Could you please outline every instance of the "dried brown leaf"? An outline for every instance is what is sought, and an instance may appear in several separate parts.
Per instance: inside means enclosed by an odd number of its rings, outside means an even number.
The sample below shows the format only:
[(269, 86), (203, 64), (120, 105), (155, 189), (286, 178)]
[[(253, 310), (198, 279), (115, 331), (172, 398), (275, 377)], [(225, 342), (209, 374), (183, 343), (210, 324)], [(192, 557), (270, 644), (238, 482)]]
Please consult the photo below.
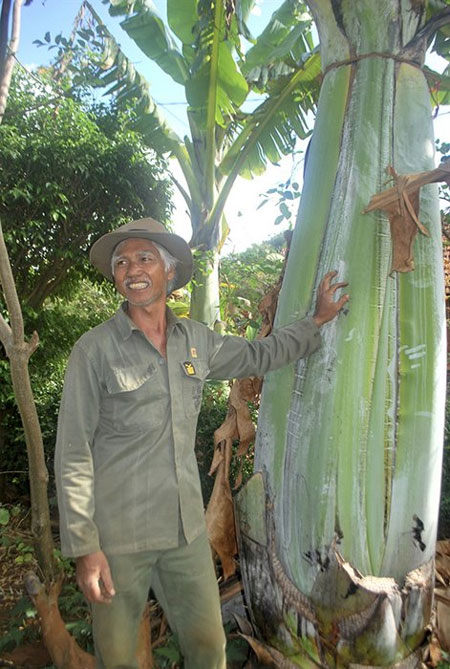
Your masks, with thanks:
[(428, 658), (428, 663), (433, 667), (437, 667), (442, 660), (442, 651), (441, 646), (438, 639), (433, 635), (429, 644), (428, 653), (429, 657)]
[(435, 631), (442, 648), (446, 651), (450, 651), (450, 588), (447, 588), (441, 597), (436, 592), (436, 622)]
[(372, 196), (368, 206), (363, 213), (379, 209), (385, 211), (388, 215), (391, 230), (392, 248), (392, 260), (391, 271), (408, 272), (414, 270), (413, 243), (419, 229), (423, 234), (429, 236), (429, 232), (419, 219), (419, 200), (420, 188), (427, 184), (442, 181), (450, 182), (450, 162), (443, 163), (436, 169), (415, 174), (403, 175), (398, 175), (392, 167), (387, 168), (396, 183), (392, 188), (380, 192)]
[(239, 635), (248, 642), (256, 656), (260, 667), (261, 666), (272, 667), (276, 669), (296, 669), (299, 665), (293, 663), (284, 655), (275, 648), (262, 642), (249, 635), (241, 634)]
[(223, 441), (228, 439), (233, 440), (238, 438), (237, 427), (236, 422), (235, 409), (232, 405), (231, 407), (229, 407), (227, 415), (224, 422), (221, 425), (214, 433), (214, 441), (215, 445), (219, 445)]
[(205, 516), (209, 541), (219, 557), (222, 566), (224, 580), (235, 574), (236, 568), (234, 557), (237, 553), (237, 545), (233, 503), (229, 478), (232, 444), (228, 439), (223, 446), (223, 459), (217, 469), (212, 493), (208, 505)]
[(271, 654), (264, 644), (252, 637), (244, 634), (240, 634), (249, 644), (256, 656), (259, 663), (263, 666), (272, 667), (276, 668), (277, 666), (275, 659)]
[(435, 566), (436, 574), (436, 580), (446, 587), (450, 585), (450, 543), (449, 539), (444, 541), (438, 541), (436, 548), (436, 562)]

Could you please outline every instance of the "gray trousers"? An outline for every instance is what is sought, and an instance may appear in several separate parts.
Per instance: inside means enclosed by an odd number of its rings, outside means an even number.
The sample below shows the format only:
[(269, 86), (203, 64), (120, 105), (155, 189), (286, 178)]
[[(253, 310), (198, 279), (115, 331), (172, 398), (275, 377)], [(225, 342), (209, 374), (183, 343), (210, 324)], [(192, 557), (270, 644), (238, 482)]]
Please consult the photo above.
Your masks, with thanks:
[(172, 630), (177, 634), (184, 660), (184, 669), (226, 669), (225, 649), (226, 641), (222, 623), (218, 588), (209, 545), (205, 532), (189, 545), (185, 544), (173, 549), (141, 552), (129, 555), (107, 555), (116, 593), (111, 604), (96, 604), (92, 605), (93, 619), (93, 629), (97, 669), (137, 669), (136, 651), (138, 629), (153, 579), (161, 590), (161, 602)]

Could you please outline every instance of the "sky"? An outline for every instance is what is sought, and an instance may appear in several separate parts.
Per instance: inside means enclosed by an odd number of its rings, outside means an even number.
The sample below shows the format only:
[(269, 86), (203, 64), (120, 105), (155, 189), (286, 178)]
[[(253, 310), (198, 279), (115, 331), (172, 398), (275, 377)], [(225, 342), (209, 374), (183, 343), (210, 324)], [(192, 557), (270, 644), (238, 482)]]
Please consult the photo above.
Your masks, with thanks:
[[(225, 212), (231, 231), (223, 252), (242, 251), (253, 243), (259, 243), (287, 228), (286, 222), (276, 227), (273, 223), (279, 214), (276, 197), (271, 196), (263, 207), (258, 209), (264, 193), (290, 178), (300, 182), (303, 169), (303, 152), (306, 147), (305, 142), (299, 143), (298, 152), (283, 159), (278, 166), (270, 166), (264, 174), (250, 181), (238, 178), (229, 199)], [(18, 55), (19, 62), (28, 67), (48, 63), (54, 54), (46, 48), (33, 45), (35, 39), (43, 40), (45, 33), (49, 31), (53, 39), (59, 32), (68, 37), (71, 31), (73, 22), (81, 4), (81, 0), (33, 0), (31, 5), (23, 7), (21, 33)], [(186, 105), (182, 87), (175, 83), (143, 54), (121, 28), (119, 19), (110, 17), (101, 0), (90, 0), (92, 5), (107, 25), (137, 68), (151, 85), (150, 92), (162, 109), (167, 122), (181, 137), (189, 131), (185, 114)], [(280, 0), (257, 0), (256, 9), (249, 22), (250, 29), (254, 35), (258, 35), (280, 4)], [(174, 201), (175, 207), (174, 230), (188, 240), (191, 232), (185, 202), (176, 191)], [(450, 114), (448, 108), (443, 110), (435, 122), (435, 135), (443, 141), (450, 142)], [(165, 0), (153, 0), (160, 16), (165, 16)], [(175, 177), (183, 180), (175, 160), (171, 164)], [(445, 62), (431, 64), (441, 71)], [(294, 214), (298, 205), (297, 199), (292, 209)]]

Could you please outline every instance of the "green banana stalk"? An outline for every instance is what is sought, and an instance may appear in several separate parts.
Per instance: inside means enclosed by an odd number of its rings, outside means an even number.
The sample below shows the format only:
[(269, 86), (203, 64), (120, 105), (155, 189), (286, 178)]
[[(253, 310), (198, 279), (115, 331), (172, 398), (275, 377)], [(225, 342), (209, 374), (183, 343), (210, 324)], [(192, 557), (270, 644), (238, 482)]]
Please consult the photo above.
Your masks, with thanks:
[[(322, 328), (323, 347), (308, 359), (266, 376), (258, 426), (254, 477), (237, 498), (244, 583), (253, 621), (266, 645), (283, 652), (293, 666), (416, 665), (430, 615), (433, 585), (433, 564), (439, 503), (446, 377), (444, 295), (440, 219), (436, 185), (426, 186), (420, 192), (420, 219), (431, 236), (418, 235), (414, 242), (415, 270), (408, 273), (391, 272), (392, 246), (389, 222), (383, 211), (362, 214), (373, 194), (385, 188), (389, 164), (401, 175), (434, 168), (434, 144), (429, 91), (423, 74), (425, 2), (385, 0), (351, 3), (335, 0), (310, 0), (308, 4), (318, 25), (324, 75), (299, 212), (277, 314), (277, 326), (313, 313), (318, 282), (328, 270), (337, 269), (339, 280), (348, 281), (351, 298), (348, 309)], [(450, 21), (448, 7), (440, 15)]]

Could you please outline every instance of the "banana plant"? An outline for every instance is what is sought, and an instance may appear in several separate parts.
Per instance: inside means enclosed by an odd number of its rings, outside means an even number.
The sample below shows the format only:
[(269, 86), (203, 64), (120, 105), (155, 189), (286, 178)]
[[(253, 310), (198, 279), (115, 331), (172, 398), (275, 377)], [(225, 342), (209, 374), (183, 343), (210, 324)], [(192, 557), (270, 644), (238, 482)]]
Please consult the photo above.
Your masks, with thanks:
[[(219, 320), (218, 269), (218, 254), (228, 231), (224, 213), (225, 204), (238, 174), (250, 178), (263, 172), (268, 162), (276, 164), (282, 156), (292, 152), (297, 137), (305, 138), (309, 133), (308, 112), (315, 110), (320, 78), (320, 55), (314, 50), (311, 33), (312, 18), (301, 0), (285, 0), (273, 15), (266, 28), (245, 55), (241, 46), (242, 39), (252, 40), (245, 21), (256, 0), (243, 0), (235, 3), (207, 0), (167, 0), (167, 24), (158, 16), (149, 0), (103, 0), (112, 15), (127, 17), (120, 24), (145, 55), (184, 88), (188, 107), (189, 136), (181, 138), (170, 128), (150, 93), (149, 85), (130, 61), (88, 0), (83, 3), (96, 27), (96, 31), (81, 29), (78, 34), (87, 42), (101, 39), (102, 49), (101, 64), (95, 70), (96, 83), (123, 101), (130, 101), (138, 115), (138, 128), (151, 148), (175, 156), (185, 177), (186, 187), (177, 183), (188, 207), (192, 225), (191, 245), (196, 251), (197, 261), (191, 300), (191, 317), (212, 325)], [(260, 102), (251, 112), (244, 109), (250, 95), (259, 95)]]
[(425, 50), (438, 30), (439, 49), (448, 57), (450, 6), (423, 0), (358, 0), (308, 0), (320, 37), (323, 78), (298, 217), (277, 312), (278, 326), (313, 313), (318, 282), (328, 270), (337, 270), (339, 280), (349, 281), (349, 309), (323, 328), (321, 349), (309, 358), (265, 377), (255, 451), (255, 474), (238, 495), (241, 560), (247, 601), (260, 641), (260, 653), (267, 652), (276, 666), (421, 666), (420, 648), (430, 619), (433, 588), (433, 564), (439, 503), (446, 378), (444, 292), (440, 219), (437, 186), (428, 186), (397, 204), (396, 215), (407, 220), (408, 202), (415, 208), (419, 231), (403, 264), (394, 261), (407, 233), (398, 231), (382, 210), (367, 212), (372, 196), (388, 187), (389, 173), (395, 178), (394, 193), (401, 193), (408, 176), (434, 168), (434, 143), (429, 90), (424, 71)]

